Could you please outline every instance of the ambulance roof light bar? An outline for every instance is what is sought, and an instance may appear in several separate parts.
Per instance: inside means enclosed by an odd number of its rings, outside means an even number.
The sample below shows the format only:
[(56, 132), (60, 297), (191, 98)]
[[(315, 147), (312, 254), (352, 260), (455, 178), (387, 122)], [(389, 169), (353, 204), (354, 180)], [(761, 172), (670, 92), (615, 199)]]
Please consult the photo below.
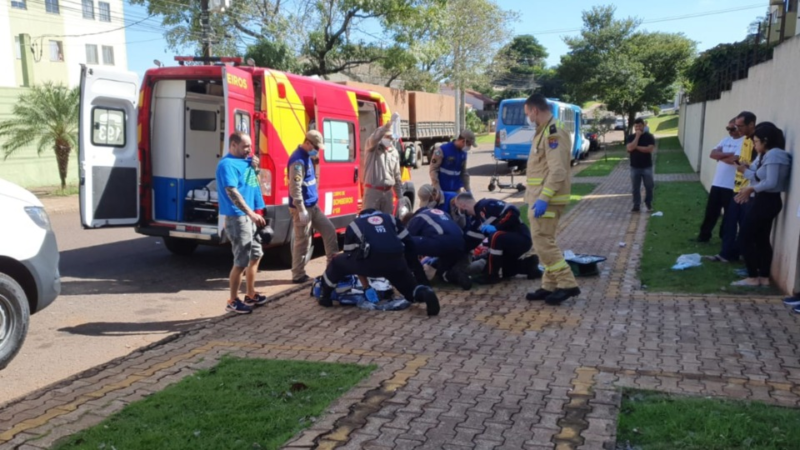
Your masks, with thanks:
[(235, 66), (242, 65), (243, 58), (239, 57), (213, 57), (191, 56), (175, 56), (174, 58), (182, 67), (187, 62), (202, 62), (207, 64), (212, 63), (231, 63)]

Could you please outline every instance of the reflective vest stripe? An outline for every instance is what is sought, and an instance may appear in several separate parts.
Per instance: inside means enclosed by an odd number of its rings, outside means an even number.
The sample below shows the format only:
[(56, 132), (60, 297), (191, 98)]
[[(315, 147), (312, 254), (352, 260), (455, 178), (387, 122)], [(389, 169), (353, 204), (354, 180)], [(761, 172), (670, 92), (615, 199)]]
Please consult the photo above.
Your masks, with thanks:
[(313, 179), (307, 182), (306, 182), (301, 183), (305, 186), (315, 186), (317, 183), (316, 178)]
[(503, 250), (499, 249), (489, 249), (489, 253), (493, 255), (502, 256), (503, 254)]
[(427, 222), (430, 226), (434, 228), (439, 235), (444, 235), (444, 231), (441, 226), (437, 223), (429, 216), (425, 214), (420, 214), (419, 218), (420, 217)]
[(352, 221), (349, 226), (360, 240), (363, 240), (363, 235), (360, 229), (357, 225), (355, 221)]
[(527, 184), (530, 186), (538, 186), (543, 184), (544, 180), (543, 178), (527, 178)]
[(409, 235), (408, 231), (405, 229), (397, 235), (398, 238), (402, 240), (403, 239)]
[(453, 176), (460, 176), (461, 172), (462, 171), (456, 171), (445, 169), (440, 167), (439, 170), (442, 173), (446, 175)]
[(356, 250), (359, 246), (358, 244), (347, 244), (343, 246), (343, 250), (346, 251), (352, 251)]
[(485, 236), (483, 234), (473, 231), (468, 231), (466, 234), (471, 237), (474, 238), (480, 239), (484, 239)]

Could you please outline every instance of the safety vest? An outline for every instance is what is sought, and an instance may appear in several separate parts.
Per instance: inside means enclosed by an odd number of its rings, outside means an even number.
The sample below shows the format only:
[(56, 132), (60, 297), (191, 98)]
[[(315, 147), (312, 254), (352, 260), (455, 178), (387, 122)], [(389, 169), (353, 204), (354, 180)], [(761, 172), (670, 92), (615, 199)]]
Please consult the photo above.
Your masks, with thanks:
[(448, 213), (438, 208), (422, 208), (416, 212), (414, 216), (408, 224), (408, 232), (413, 236), (429, 237), (448, 236), (452, 236), (463, 237), (463, 232), (456, 222), (451, 219)]
[[(314, 165), (308, 153), (303, 149), (298, 147), (289, 159), (287, 168), (292, 166), (293, 164), (302, 163), (304, 167), (304, 176), (301, 188), (304, 204), (307, 208), (316, 205), (318, 201), (318, 193), (317, 180), (315, 174)], [(289, 205), (293, 209), (295, 206), (290, 200)]]
[(346, 231), (344, 250), (346, 252), (356, 251), (365, 243), (369, 244), (369, 257), (376, 255), (396, 255), (404, 253), (405, 247), (402, 241), (409, 235), (407, 230), (403, 229), (398, 233), (398, 228), (401, 228), (393, 216), (374, 210), (366, 210), (357, 218), (351, 222)]
[(442, 191), (457, 191), (463, 187), (461, 177), (463, 165), (467, 158), (467, 153), (456, 147), (454, 142), (449, 142), (440, 147), (443, 155), (443, 159), (439, 171), (439, 183)]

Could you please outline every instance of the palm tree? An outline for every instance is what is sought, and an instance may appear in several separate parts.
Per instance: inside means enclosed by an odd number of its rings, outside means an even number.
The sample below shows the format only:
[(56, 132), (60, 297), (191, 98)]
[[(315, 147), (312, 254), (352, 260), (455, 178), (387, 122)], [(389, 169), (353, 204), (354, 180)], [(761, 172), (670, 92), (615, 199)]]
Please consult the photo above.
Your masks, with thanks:
[(79, 87), (69, 88), (63, 85), (48, 82), (33, 87), (27, 92), (21, 95), (12, 110), (12, 118), (0, 123), (0, 137), (5, 138), (5, 142), (2, 146), (5, 160), (16, 151), (29, 144), (36, 142), (38, 156), (48, 148), (52, 148), (56, 154), (62, 190), (66, 188), (67, 171), (71, 150), (78, 145)]

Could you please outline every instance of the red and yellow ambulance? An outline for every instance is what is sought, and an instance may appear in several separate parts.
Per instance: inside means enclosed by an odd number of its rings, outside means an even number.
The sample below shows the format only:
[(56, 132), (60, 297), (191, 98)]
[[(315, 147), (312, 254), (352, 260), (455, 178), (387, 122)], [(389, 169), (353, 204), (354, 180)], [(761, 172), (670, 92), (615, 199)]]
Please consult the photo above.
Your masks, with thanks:
[[(369, 135), (392, 115), (380, 94), (311, 78), (241, 64), (239, 58), (213, 58), (214, 65), (191, 65), (195, 58), (179, 56), (180, 66), (148, 69), (140, 86), (136, 73), (83, 65), (81, 79), (79, 155), (81, 220), (84, 228), (131, 226), (144, 235), (161, 237), (170, 252), (189, 255), (200, 244), (218, 244), (226, 241), (218, 213), (215, 174), (217, 163), (227, 152), (229, 135), (236, 130), (248, 133), (260, 158), (260, 183), (266, 206), (263, 214), (274, 233), (270, 246), (285, 245), (287, 257), (293, 235), (288, 208), (289, 198), (286, 164), (291, 153), (302, 143), (307, 129), (318, 129), (325, 138), (325, 151), (321, 154), (318, 168), (320, 207), (339, 230), (343, 230), (360, 209), (361, 191), (359, 180), (360, 154)], [(407, 183), (405, 195), (413, 206), (413, 185)], [(404, 182), (410, 179), (408, 168), (404, 168)]]

